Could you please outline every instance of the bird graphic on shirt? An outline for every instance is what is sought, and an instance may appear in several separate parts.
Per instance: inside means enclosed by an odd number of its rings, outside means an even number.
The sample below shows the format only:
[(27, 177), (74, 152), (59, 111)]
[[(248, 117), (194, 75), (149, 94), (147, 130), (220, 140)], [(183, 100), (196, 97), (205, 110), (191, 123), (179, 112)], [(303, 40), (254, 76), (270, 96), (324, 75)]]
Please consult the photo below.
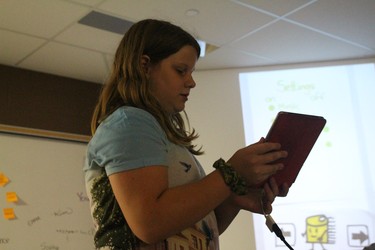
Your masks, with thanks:
[(191, 164), (190, 164), (180, 161), (181, 165), (186, 169), (183, 171), (188, 172), (191, 168)]

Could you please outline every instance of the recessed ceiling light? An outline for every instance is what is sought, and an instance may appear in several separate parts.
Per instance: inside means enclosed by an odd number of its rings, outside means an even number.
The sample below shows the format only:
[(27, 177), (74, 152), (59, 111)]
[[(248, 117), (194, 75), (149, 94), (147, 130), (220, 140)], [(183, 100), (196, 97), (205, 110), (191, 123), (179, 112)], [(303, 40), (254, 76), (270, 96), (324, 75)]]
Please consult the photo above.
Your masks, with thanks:
[(186, 11), (185, 14), (185, 15), (190, 17), (198, 15), (200, 12), (196, 9), (190, 9)]

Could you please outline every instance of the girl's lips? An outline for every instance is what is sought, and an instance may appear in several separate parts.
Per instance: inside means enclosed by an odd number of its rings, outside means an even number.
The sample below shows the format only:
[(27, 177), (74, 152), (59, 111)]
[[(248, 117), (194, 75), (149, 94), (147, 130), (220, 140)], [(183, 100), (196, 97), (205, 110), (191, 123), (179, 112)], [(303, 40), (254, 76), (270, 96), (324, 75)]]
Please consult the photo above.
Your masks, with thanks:
[(188, 99), (189, 94), (181, 94), (181, 95), (184, 99), (186, 102)]

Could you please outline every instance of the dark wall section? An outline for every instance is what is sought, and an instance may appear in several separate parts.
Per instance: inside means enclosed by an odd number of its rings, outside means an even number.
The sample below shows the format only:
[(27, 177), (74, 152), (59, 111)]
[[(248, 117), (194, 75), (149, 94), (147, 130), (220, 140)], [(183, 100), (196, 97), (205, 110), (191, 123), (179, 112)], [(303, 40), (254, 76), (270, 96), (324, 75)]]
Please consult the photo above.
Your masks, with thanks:
[(47, 74), (8, 66), (0, 65), (0, 124), (35, 129), (82, 135), (90, 135), (90, 124), (92, 113), (101, 89), (102, 85), (100, 84)]

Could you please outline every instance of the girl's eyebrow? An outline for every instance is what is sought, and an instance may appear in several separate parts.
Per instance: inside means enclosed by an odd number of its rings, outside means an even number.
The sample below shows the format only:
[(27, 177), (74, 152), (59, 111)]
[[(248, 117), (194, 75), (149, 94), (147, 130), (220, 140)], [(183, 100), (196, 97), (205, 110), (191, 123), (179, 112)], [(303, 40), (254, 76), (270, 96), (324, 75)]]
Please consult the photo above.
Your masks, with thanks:
[(196, 66), (192, 67), (192, 68), (187, 64), (183, 62), (177, 62), (176, 61), (175, 66), (180, 67), (182, 66), (188, 68), (186, 69), (190, 69), (191, 68), (191, 72), (194, 72), (196, 68), (194, 67)]

